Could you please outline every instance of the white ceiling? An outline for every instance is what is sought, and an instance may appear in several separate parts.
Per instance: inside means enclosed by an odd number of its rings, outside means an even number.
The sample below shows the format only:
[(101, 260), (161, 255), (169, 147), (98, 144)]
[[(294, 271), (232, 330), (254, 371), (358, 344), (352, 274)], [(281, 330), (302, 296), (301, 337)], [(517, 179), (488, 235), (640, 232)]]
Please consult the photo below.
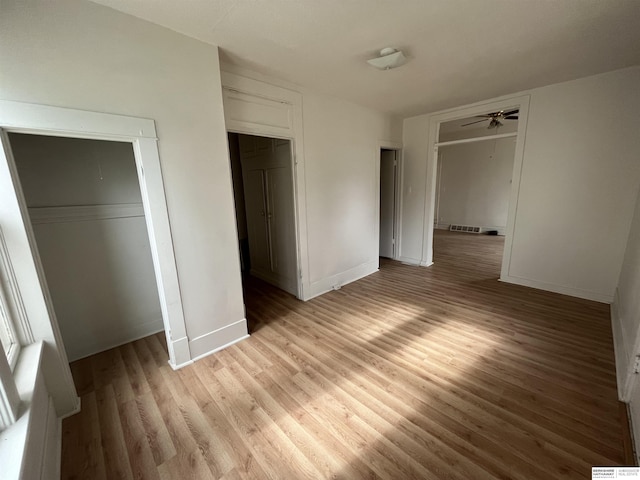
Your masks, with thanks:
[[(640, 0), (242, 0), (93, 0), (99, 3), (221, 47), (223, 61), (390, 113), (402, 116), (431, 112), (519, 91), (625, 67), (640, 64)], [(386, 45), (402, 49), (410, 61), (396, 70), (378, 71), (365, 62)]]

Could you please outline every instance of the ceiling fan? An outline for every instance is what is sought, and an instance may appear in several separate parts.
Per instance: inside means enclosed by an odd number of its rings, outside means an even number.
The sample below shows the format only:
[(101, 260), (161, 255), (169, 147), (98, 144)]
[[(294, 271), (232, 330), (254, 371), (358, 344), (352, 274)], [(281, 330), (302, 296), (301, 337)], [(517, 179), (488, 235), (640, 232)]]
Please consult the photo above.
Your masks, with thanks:
[(490, 129), (497, 128), (503, 125), (502, 120), (518, 120), (519, 109), (513, 109), (515, 110), (506, 111), (502, 110), (500, 111), (482, 115), (477, 115), (476, 118), (481, 118), (483, 119), (461, 125), (462, 127), (486, 121), (491, 120), (487, 128)]

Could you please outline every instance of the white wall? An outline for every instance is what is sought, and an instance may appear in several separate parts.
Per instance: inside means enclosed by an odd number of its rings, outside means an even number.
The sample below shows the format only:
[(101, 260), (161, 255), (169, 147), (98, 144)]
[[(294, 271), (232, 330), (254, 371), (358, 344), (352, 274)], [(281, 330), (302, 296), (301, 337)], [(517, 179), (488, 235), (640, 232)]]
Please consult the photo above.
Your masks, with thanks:
[[(523, 92), (530, 95), (530, 105), (509, 273), (507, 280), (549, 290), (602, 301), (612, 301), (620, 272), (640, 177), (640, 164), (637, 160), (637, 153), (640, 149), (640, 138), (637, 134), (637, 113), (640, 109), (638, 86), (640, 82), (640, 68), (635, 67)], [(419, 175), (426, 167), (427, 129), (429, 114), (405, 120), (404, 131), (405, 155), (405, 167), (415, 172), (414, 176), (405, 176), (402, 228), (403, 255), (421, 259), (422, 229), (424, 222), (424, 206), (407, 196), (408, 189), (420, 193), (424, 202), (425, 175)]]
[(295, 167), (302, 275), (302, 298), (308, 299), (372, 273), (378, 269), (378, 249), (379, 158), (381, 146), (400, 146), (402, 127), (400, 120), (342, 100), (319, 94), (289, 83), (229, 65), (223, 65), (223, 83), (227, 88), (227, 119), (230, 129), (253, 134), (294, 138)]
[(303, 91), (304, 133), (309, 250), (309, 267), (312, 290), (317, 293), (377, 270), (379, 243), (378, 233), (379, 225), (377, 206), (379, 201), (378, 168), (380, 142), (401, 142), (400, 133), (392, 118), (368, 109), (333, 98)]
[(40, 135), (29, 135), (9, 133), (10, 141), (24, 194), (28, 207), (56, 207), (90, 205), (138, 204), (142, 203), (132, 144), (120, 142), (52, 137)]
[(3, 71), (0, 81), (0, 98), (5, 99), (155, 119), (159, 138), (158, 142), (190, 350), (194, 358), (246, 335), (227, 143), (223, 113), (217, 48), (113, 10), (85, 1), (63, 0), (58, 2), (31, 2), (3, 1), (0, 29), (0, 61)]
[(506, 226), (515, 150), (515, 137), (447, 146), (439, 148), (439, 158), (436, 202), (437, 206), (437, 222), (440, 227), (447, 227), (452, 224), (480, 226), (489, 229), (494, 229), (503, 235)]
[(426, 264), (423, 259), (423, 233), (425, 210), (426, 181), (428, 144), (427, 139), (429, 127), (429, 118), (426, 114), (416, 117), (405, 119), (403, 123), (403, 147), (401, 177), (401, 213), (398, 252), (399, 260), (415, 264)]

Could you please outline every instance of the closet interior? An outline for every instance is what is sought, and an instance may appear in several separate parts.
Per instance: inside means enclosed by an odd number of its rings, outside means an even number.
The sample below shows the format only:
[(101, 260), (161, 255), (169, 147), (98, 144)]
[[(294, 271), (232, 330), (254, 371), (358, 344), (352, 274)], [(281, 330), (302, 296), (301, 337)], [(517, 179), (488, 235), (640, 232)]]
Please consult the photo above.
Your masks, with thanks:
[(10, 133), (10, 142), (42, 265), (69, 360), (72, 361), (163, 330), (163, 322), (132, 143)]
[(289, 140), (233, 133), (228, 134), (235, 202), (238, 237), (243, 272), (261, 279), (294, 295), (298, 295), (297, 256), (295, 226), (294, 191), (291, 142)]

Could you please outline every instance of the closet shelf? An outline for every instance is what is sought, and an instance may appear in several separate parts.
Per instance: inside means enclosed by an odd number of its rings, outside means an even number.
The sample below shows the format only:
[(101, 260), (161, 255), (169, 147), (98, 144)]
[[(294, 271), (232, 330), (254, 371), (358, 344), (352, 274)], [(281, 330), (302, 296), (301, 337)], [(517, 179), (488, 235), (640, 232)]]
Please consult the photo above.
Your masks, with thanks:
[(69, 206), (35, 207), (29, 207), (28, 210), (32, 224), (61, 223), (67, 222), (90, 221), (134, 217), (144, 217), (144, 211), (142, 203), (134, 203), (132, 204), (113, 204), (91, 205)]

